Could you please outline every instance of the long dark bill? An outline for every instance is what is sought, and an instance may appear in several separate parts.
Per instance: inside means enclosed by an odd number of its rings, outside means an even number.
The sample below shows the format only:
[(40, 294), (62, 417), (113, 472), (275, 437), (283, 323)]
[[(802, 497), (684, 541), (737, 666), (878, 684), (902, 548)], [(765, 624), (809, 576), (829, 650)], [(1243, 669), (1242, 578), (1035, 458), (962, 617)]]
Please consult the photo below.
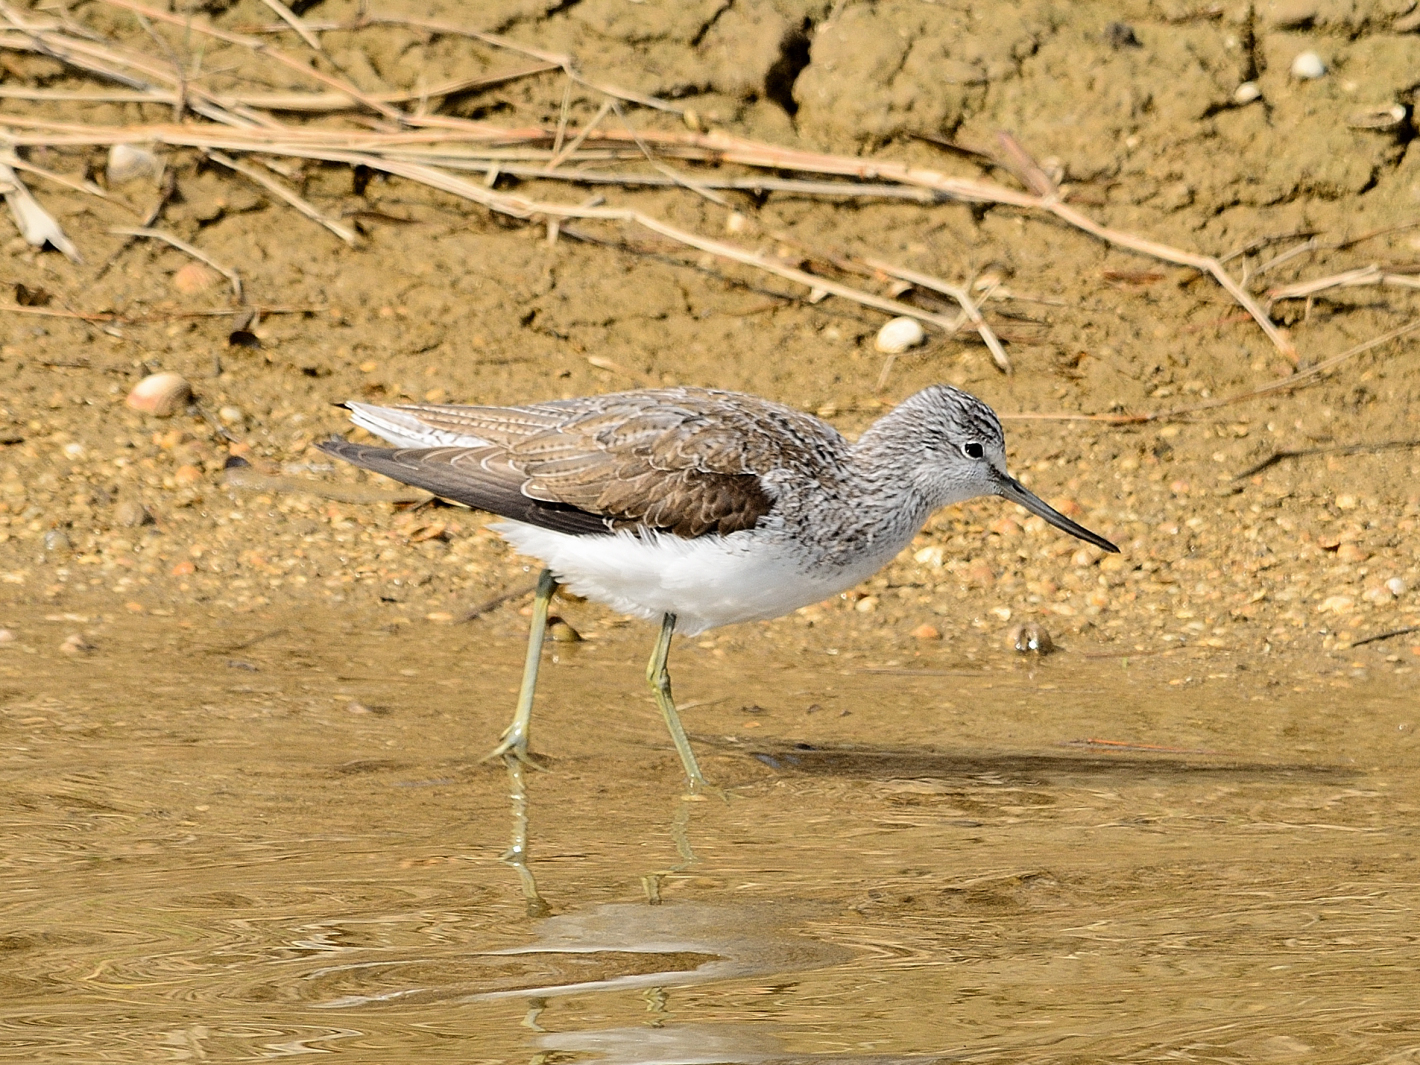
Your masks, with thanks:
[(1009, 475), (1001, 474), (998, 483), (997, 494), (1010, 501), (1018, 504), (1060, 529), (1086, 542), (1112, 553), (1117, 553), (1120, 549), (1109, 541), (1066, 517), (1051, 507)]

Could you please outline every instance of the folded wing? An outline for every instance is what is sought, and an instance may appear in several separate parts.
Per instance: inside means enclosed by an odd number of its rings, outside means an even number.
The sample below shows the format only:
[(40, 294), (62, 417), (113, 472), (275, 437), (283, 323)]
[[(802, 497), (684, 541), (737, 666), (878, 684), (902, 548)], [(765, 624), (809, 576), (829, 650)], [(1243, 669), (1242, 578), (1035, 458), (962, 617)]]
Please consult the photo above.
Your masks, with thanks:
[(751, 529), (774, 508), (774, 485), (787, 475), (816, 476), (831, 468), (848, 445), (836, 431), (812, 416), (755, 397), (711, 390), (676, 388), (623, 393), (510, 408), (419, 405), (386, 409), (406, 423), (412, 416), (429, 429), (430, 439), (478, 439), (483, 446), (386, 449), (332, 441), (321, 448), (357, 465), (501, 516), (562, 532), (582, 534), (626, 528), (654, 529), (686, 537)]

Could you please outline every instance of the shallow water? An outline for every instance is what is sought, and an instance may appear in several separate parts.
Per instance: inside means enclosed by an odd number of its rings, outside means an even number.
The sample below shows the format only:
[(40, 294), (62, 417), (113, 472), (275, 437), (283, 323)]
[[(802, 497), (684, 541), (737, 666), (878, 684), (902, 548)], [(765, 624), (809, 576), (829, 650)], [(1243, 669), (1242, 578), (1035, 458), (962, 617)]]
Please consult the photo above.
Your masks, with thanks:
[[(478, 763), (506, 717), (521, 662), (513, 625), (372, 632), (362, 620), (315, 613), (215, 627), (199, 616), (97, 621), (94, 651), (74, 657), (52, 651), (73, 622), (35, 620), (0, 659), (4, 819), (0, 1056), (25, 1061), (240, 1060), (329, 1051), (351, 1060), (694, 1062), (982, 1060), (1397, 1061), (1420, 1057), (1420, 862), (1415, 699), (1392, 683), (1325, 688), (1263, 662), (1219, 676), (1215, 660), (1182, 657), (968, 661), (941, 655), (896, 668), (764, 641), (752, 654), (677, 646), (673, 675), (707, 773), (729, 797), (685, 799), (678, 764), (639, 675), (650, 632), (634, 625), (558, 652), (546, 671), (532, 738), (548, 768), (527, 773), (521, 793), (504, 768)], [(525, 871), (502, 859), (515, 836), (528, 847)]]

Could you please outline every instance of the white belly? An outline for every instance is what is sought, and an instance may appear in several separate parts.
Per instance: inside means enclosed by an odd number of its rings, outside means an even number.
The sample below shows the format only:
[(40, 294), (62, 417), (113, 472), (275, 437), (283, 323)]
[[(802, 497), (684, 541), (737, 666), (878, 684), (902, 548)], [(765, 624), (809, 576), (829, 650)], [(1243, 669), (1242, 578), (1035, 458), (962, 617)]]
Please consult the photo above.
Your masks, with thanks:
[(755, 530), (687, 539), (667, 534), (636, 535), (628, 532), (575, 536), (505, 520), (491, 526), (523, 554), (540, 559), (571, 592), (607, 605), (618, 612), (655, 621), (668, 613), (677, 615), (676, 631), (690, 636), (724, 624), (773, 618), (844, 591), (874, 573), (894, 555), (901, 545), (888, 545), (852, 566), (807, 566), (797, 557), (791, 542), (765, 537)]

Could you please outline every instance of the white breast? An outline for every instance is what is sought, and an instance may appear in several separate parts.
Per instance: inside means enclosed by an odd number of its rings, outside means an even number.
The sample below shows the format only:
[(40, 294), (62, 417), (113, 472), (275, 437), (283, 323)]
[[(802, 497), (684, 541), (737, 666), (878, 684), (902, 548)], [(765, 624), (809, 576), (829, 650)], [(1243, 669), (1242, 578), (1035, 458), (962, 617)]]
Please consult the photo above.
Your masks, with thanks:
[(902, 545), (886, 544), (851, 566), (805, 566), (794, 542), (758, 529), (686, 539), (669, 534), (624, 532), (574, 536), (507, 520), (491, 526), (522, 553), (542, 560), (573, 593), (600, 602), (621, 613), (657, 621), (667, 612), (677, 616), (676, 632), (690, 636), (721, 625), (778, 617), (852, 587), (878, 570)]

